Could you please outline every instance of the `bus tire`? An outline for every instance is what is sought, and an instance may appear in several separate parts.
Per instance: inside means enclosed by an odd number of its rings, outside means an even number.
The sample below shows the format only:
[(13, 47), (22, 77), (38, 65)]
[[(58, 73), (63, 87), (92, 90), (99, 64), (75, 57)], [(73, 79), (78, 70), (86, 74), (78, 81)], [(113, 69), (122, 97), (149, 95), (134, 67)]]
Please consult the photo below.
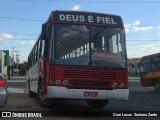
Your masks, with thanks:
[(108, 104), (109, 100), (86, 100), (87, 103), (90, 107), (95, 108), (102, 108), (106, 105)]
[(41, 106), (42, 104), (43, 107), (50, 108), (51, 107), (51, 103), (50, 103), (49, 99), (46, 98), (43, 94), (43, 88), (41, 82), (38, 86), (37, 94), (37, 98)]
[(35, 97), (35, 93), (30, 90), (30, 80), (28, 80), (28, 87), (29, 97)]
[(160, 92), (160, 80), (155, 80), (154, 83), (154, 87), (155, 91)]

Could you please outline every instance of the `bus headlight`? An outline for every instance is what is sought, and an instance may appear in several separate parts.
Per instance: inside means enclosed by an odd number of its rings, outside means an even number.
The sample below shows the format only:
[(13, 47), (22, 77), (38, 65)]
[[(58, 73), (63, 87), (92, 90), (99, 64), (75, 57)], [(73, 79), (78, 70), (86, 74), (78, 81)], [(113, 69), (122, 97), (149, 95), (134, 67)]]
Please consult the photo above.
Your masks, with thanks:
[(120, 83), (119, 86), (119, 88), (123, 88), (125, 84), (124, 83)]
[(63, 85), (66, 85), (64, 86), (68, 85), (69, 81), (68, 83), (68, 80), (64, 80), (63, 83)]
[(55, 85), (61, 85), (61, 80), (55, 80)]
[(112, 85), (113, 88), (117, 87), (118, 83), (117, 82), (113, 82)]

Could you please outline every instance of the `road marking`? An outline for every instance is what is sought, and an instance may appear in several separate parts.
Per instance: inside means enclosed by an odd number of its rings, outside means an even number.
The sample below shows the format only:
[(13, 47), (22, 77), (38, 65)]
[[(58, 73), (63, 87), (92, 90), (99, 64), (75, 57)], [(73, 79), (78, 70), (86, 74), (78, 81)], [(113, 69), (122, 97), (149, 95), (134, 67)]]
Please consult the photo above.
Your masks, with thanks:
[(8, 83), (13, 82), (26, 82), (26, 80), (7, 80)]
[(24, 93), (25, 91), (23, 89), (15, 88), (8, 87), (8, 89), (7, 89), (9, 93)]
[(140, 82), (140, 80), (131, 79), (129, 80), (127, 81), (129, 82)]

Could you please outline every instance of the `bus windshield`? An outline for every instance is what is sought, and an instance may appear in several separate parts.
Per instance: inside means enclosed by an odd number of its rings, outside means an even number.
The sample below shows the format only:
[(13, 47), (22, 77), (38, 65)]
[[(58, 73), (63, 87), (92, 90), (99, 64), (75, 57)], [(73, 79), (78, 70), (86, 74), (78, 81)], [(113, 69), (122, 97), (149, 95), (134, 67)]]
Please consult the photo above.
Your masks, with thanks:
[(81, 25), (61, 24), (54, 24), (53, 27), (53, 31), (52, 38), (50, 46), (49, 63), (52, 64), (74, 65), (94, 66), (99, 67), (126, 67), (126, 60), (125, 44), (124, 29), (120, 28), (116, 28), (105, 26), (93, 26)]

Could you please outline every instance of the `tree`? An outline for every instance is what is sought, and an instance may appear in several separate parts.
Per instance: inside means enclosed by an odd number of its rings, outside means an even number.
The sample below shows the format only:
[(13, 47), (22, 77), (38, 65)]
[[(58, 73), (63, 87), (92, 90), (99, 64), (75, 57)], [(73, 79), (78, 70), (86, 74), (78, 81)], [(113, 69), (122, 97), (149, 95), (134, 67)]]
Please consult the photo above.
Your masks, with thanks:
[[(23, 76), (25, 76), (27, 71), (27, 62), (26, 61), (22, 63), (18, 63), (18, 68), (20, 71), (19, 70), (18, 75)], [(17, 64), (14, 64), (14, 68), (17, 68)]]

